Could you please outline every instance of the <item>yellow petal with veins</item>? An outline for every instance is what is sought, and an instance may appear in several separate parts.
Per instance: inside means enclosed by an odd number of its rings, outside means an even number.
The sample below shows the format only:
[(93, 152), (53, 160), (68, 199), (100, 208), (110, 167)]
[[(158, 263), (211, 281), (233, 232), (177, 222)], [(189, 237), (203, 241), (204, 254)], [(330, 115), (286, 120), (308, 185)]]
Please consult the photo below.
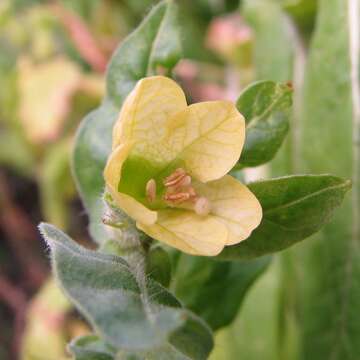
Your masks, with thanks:
[(220, 179), (204, 184), (196, 182), (193, 185), (197, 193), (205, 197), (210, 201), (211, 207), (211, 211), (209, 215), (225, 225), (228, 229), (229, 235), (225, 245), (233, 245), (248, 238), (253, 230), (260, 224), (262, 217), (262, 209), (260, 203), (252, 192), (244, 185), (231, 176), (227, 175)]
[(139, 81), (124, 103), (118, 119), (113, 130), (113, 149), (121, 143), (125, 143), (130, 141), (134, 142), (134, 146), (132, 150), (132, 155), (139, 155), (144, 158), (153, 162), (164, 163), (168, 157), (167, 153), (162, 151), (157, 145), (164, 137), (166, 133), (167, 124), (171, 116), (187, 107), (186, 98), (180, 86), (175, 82), (169, 78), (161, 76), (154, 76), (145, 78)]
[(150, 226), (156, 222), (157, 218), (157, 212), (148, 209), (144, 205), (137, 201), (132, 197), (126, 194), (117, 192), (114, 188), (108, 188), (109, 191), (113, 198), (115, 202), (125, 213), (136, 221), (138, 221)]
[(132, 148), (132, 143), (119, 145), (111, 154), (108, 159), (104, 172), (104, 176), (107, 188), (117, 205), (128, 215), (132, 218), (145, 224), (150, 225), (155, 223), (157, 218), (157, 212), (150, 210), (130, 196), (126, 194), (118, 192), (117, 189), (121, 176), (121, 172), (122, 166)]
[(168, 136), (162, 148), (168, 151), (172, 158), (184, 161), (186, 170), (199, 181), (204, 182), (218, 179), (226, 174), (236, 163), (239, 159), (244, 142), (245, 136), (245, 122), (243, 117), (237, 110), (233, 103), (228, 101), (213, 101), (194, 104), (182, 111), (174, 115), (169, 123), (168, 132)]
[(129, 154), (132, 147), (132, 143), (123, 143), (116, 148), (110, 155), (107, 161), (106, 166), (104, 170), (104, 176), (106, 185), (112, 187), (116, 189), (120, 181), (122, 167)]
[(225, 225), (213, 218), (200, 216), (191, 211), (175, 209), (158, 210), (158, 219), (155, 225), (148, 226), (140, 222), (137, 223), (137, 227), (153, 238), (158, 240), (189, 254), (195, 255), (214, 256), (221, 252), (225, 244), (228, 237), (228, 231)]

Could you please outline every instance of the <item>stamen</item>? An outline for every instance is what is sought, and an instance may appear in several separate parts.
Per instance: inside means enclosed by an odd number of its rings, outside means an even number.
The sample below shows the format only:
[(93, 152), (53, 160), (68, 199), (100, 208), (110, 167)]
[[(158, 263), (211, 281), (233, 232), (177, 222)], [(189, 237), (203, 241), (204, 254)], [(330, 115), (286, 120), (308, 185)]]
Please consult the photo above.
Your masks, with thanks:
[(154, 179), (151, 179), (147, 182), (146, 187), (146, 196), (149, 202), (153, 202), (155, 200), (156, 196), (156, 183)]
[(191, 198), (193, 198), (197, 196), (197, 195), (194, 188), (190, 186), (187, 188), (187, 191), (189, 194)]
[(199, 215), (204, 216), (208, 215), (209, 214), (211, 209), (211, 205), (208, 199), (204, 197), (198, 197), (196, 201), (194, 207), (195, 212)]
[(165, 194), (164, 198), (167, 202), (168, 201), (175, 203), (180, 203), (189, 200), (190, 196), (190, 194), (186, 192), (180, 192), (182, 193), (170, 194)]
[(191, 180), (192, 181), (190, 176), (188, 175), (187, 175), (178, 182), (177, 186), (181, 187), (185, 186), (189, 186), (191, 184)]
[(189, 176), (183, 168), (177, 168), (171, 175), (164, 179), (164, 184), (166, 188), (164, 199), (166, 201), (171, 202), (174, 204), (180, 203), (186, 201), (190, 199), (192, 200), (196, 198), (196, 193), (194, 189), (191, 185), (192, 181), (191, 176)]
[(170, 175), (164, 179), (164, 185), (167, 186), (173, 186), (177, 184), (179, 182), (185, 177), (186, 177), (186, 173), (184, 169), (180, 168), (178, 168)]
[[(166, 186), (167, 188), (167, 192), (171, 193), (175, 193), (179, 191), (182, 188), (186, 188), (191, 185), (191, 181), (192, 181), (190, 176), (187, 175), (177, 181), (176, 182), (176, 183), (170, 186)], [(175, 180), (174, 181), (175, 183)]]

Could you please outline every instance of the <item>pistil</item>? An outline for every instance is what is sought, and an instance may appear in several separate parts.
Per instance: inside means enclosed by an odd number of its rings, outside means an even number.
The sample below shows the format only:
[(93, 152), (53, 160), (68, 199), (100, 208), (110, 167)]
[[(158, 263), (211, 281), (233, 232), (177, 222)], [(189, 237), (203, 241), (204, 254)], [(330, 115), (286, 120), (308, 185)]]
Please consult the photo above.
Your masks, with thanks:
[(205, 216), (209, 214), (211, 209), (211, 205), (208, 199), (204, 197), (198, 197), (195, 201), (194, 209), (197, 214), (203, 216)]

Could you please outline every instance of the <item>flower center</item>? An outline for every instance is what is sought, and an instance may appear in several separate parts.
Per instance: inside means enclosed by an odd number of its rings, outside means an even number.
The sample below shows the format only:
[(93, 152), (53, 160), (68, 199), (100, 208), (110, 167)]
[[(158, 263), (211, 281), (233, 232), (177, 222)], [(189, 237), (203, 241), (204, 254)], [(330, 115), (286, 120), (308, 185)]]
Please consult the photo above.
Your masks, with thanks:
[[(208, 199), (198, 195), (192, 185), (192, 180), (190, 175), (182, 168), (178, 168), (171, 174), (162, 181), (165, 187), (165, 192), (163, 196), (163, 199), (169, 206), (174, 207), (186, 202), (186, 205), (188, 205), (199, 215), (205, 216), (208, 215), (211, 209), (211, 205)], [(154, 202), (156, 198), (156, 183), (154, 179), (150, 179), (146, 185), (146, 197), (150, 203)]]

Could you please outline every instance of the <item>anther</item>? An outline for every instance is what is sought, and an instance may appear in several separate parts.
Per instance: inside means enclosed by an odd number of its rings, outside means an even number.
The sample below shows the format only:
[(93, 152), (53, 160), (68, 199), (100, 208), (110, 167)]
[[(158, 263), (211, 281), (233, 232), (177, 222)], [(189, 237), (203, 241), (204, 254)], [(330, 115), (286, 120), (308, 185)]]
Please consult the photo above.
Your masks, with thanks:
[(194, 208), (195, 211), (198, 215), (205, 216), (209, 214), (211, 209), (211, 205), (208, 199), (204, 197), (201, 197), (197, 198), (195, 203)]
[(186, 173), (184, 169), (180, 168), (178, 168), (170, 175), (164, 179), (164, 185), (167, 186), (172, 186), (176, 185), (186, 177)]
[(187, 175), (181, 179), (176, 185), (180, 187), (185, 187), (190, 185), (191, 183), (191, 177), (188, 175)]
[(151, 179), (147, 182), (146, 187), (146, 196), (149, 202), (153, 202), (155, 200), (156, 196), (156, 183), (154, 179)]
[(190, 194), (186, 192), (180, 192), (182, 193), (170, 194), (165, 194), (164, 199), (167, 201), (175, 203), (180, 203), (190, 199)]
[(187, 192), (189, 193), (191, 199), (192, 198), (193, 198), (197, 196), (197, 195), (194, 188), (190, 186), (187, 188)]

